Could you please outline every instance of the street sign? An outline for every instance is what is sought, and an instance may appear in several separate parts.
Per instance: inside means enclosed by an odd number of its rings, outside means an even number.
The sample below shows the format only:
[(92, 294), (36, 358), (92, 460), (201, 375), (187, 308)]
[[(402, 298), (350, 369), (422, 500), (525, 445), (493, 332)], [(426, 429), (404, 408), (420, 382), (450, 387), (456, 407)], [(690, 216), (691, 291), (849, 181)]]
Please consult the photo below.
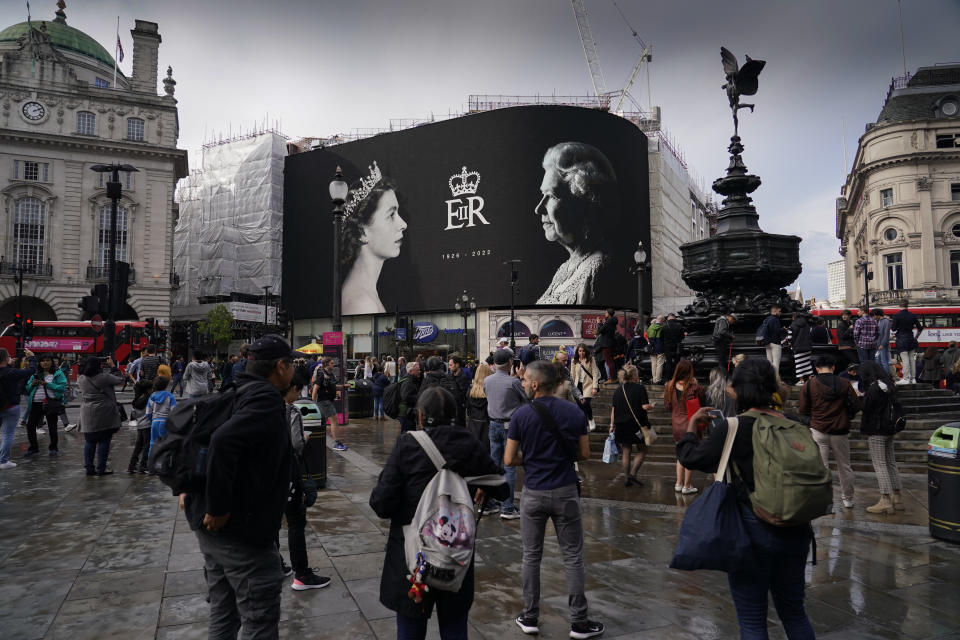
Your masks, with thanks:
[(103, 327), (103, 321), (100, 315), (94, 315), (90, 321), (92, 329), (96, 331), (101, 331)]
[(395, 331), (395, 339), (398, 341), (405, 341), (407, 338), (406, 328), (397, 328)]

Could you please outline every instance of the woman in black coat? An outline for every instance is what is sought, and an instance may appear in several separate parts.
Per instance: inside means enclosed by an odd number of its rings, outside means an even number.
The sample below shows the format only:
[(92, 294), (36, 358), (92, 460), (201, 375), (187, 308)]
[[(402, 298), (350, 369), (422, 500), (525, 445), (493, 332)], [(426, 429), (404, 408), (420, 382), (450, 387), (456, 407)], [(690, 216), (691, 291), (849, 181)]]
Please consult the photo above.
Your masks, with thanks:
[(813, 374), (811, 363), (812, 344), (808, 313), (799, 312), (789, 327), (789, 341), (794, 354), (795, 374), (799, 383)]
[[(411, 584), (407, 577), (410, 573), (405, 560), (403, 527), (411, 522), (423, 491), (437, 470), (426, 453), (412, 435), (400, 434), (368, 502), (379, 517), (391, 519), (380, 589), (380, 603), (397, 613), (398, 638), (425, 638), (428, 620), (436, 604), (441, 639), (467, 638), (467, 619), (474, 595), (474, 574), (473, 559), (459, 591), (449, 592), (432, 589), (423, 594), (423, 602), (417, 603), (407, 595)], [(431, 387), (421, 394), (417, 404), (418, 420), (446, 461), (446, 467), (464, 477), (504, 473), (501, 465), (492, 461), (488, 451), (469, 430), (452, 425), (456, 411), (456, 402), (450, 393), (440, 387)], [(486, 489), (494, 499), (502, 500), (508, 498), (509, 488), (505, 480), (500, 486)], [(471, 493), (476, 492), (477, 500), (483, 501), (483, 493), (471, 486)]]
[(611, 384), (616, 384), (616, 369), (614, 361), (614, 349), (616, 345), (616, 341), (615, 336), (618, 324), (615, 309), (610, 308), (606, 310), (606, 316), (604, 320), (597, 328), (597, 339), (595, 345), (595, 352), (601, 354), (606, 367), (599, 367), (604, 380)]

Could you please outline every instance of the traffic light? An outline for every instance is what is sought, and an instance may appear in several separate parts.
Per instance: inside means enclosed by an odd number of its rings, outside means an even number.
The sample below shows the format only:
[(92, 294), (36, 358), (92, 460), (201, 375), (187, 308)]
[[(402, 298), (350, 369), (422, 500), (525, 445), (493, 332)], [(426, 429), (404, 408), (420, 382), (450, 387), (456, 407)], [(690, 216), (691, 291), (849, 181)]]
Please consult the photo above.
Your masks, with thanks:
[(23, 329), (23, 334), (24, 342), (32, 340), (33, 322), (32, 318), (29, 317), (24, 320)]
[(290, 320), (290, 316), (289, 312), (284, 309), (280, 309), (277, 313), (277, 324), (285, 330)]
[(123, 314), (127, 305), (130, 268), (129, 262), (117, 261), (116, 266), (117, 270), (116, 285), (112, 298), (113, 307), (110, 311), (109, 317), (113, 319), (120, 318)]
[(106, 284), (96, 284), (90, 291), (91, 295), (82, 297), (78, 307), (90, 316), (99, 315), (106, 315), (108, 295), (108, 288)]
[(18, 338), (22, 337), (23, 333), (23, 321), (22, 317), (20, 313), (16, 313), (15, 316), (13, 326), (13, 336)]
[(148, 338), (152, 343), (155, 339), (156, 327), (155, 318), (146, 318), (146, 325), (145, 330)]

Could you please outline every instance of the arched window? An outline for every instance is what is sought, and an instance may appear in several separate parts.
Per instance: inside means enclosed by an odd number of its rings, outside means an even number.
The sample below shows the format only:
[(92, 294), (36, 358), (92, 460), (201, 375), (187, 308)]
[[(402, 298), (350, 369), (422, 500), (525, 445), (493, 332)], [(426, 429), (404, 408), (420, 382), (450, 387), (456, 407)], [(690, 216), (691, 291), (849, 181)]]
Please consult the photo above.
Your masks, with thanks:
[(77, 133), (84, 135), (95, 135), (95, 131), (96, 117), (94, 113), (86, 111), (81, 111), (77, 113)]
[(16, 202), (15, 208), (13, 238), (13, 248), (14, 264), (39, 265), (43, 263), (45, 224), (45, 205), (41, 200), (31, 197), (24, 197)]
[[(107, 268), (109, 264), (110, 228), (111, 209), (110, 205), (100, 206), (99, 215), (97, 250), (97, 266), (101, 268)], [(128, 210), (120, 205), (117, 212), (116, 237), (116, 259), (120, 261), (127, 261), (128, 220)]]
[(127, 118), (127, 139), (134, 141), (144, 141), (144, 120), (139, 118)]

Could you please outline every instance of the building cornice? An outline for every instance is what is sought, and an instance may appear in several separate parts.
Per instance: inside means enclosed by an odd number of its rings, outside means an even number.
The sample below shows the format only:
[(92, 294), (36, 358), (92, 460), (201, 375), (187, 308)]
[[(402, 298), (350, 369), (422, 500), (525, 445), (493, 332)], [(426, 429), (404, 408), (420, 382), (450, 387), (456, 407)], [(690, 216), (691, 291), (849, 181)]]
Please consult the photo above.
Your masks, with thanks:
[(125, 89), (104, 88), (89, 86), (82, 87), (60, 83), (46, 83), (33, 86), (27, 86), (0, 82), (0, 98), (6, 97), (18, 102), (31, 97), (35, 94), (38, 99), (53, 102), (59, 100), (72, 101), (85, 99), (101, 102), (115, 102), (120, 104), (166, 110), (177, 112), (177, 101), (167, 96), (152, 95), (145, 93), (138, 93)]
[(0, 129), (0, 142), (18, 143), (62, 148), (83, 151), (95, 154), (114, 155), (121, 154), (129, 157), (173, 161), (177, 180), (188, 175), (187, 150), (111, 140), (105, 140), (95, 137), (80, 137), (45, 134), (40, 132)]

